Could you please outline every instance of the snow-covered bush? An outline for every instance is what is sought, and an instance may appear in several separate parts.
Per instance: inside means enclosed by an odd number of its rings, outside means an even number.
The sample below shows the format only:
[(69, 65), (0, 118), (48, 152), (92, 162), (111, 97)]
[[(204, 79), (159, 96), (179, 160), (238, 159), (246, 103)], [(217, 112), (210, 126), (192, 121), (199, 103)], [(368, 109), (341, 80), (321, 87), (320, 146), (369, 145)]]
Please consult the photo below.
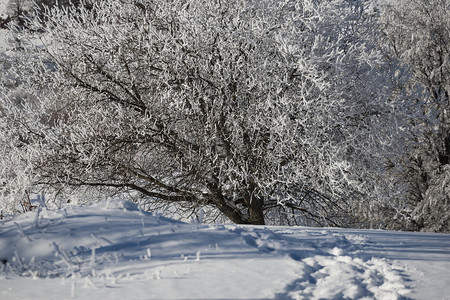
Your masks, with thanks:
[(388, 98), (393, 86), (387, 79), (392, 69), (383, 60), (376, 43), (378, 10), (367, 1), (256, 1), (234, 0), (230, 1), (100, 0), (89, 6), (50, 9), (29, 21), (27, 29), (16, 32), (24, 51), (18, 52), (12, 72), (24, 81), (21, 88), (37, 100), (17, 111), (20, 121), (15, 130), (34, 151), (31, 162), (34, 185), (58, 190), (81, 187), (102, 188), (110, 192), (142, 196), (146, 204), (174, 203), (184, 208), (214, 207), (233, 222), (257, 224), (271, 223), (347, 225), (354, 221), (348, 213), (372, 192), (375, 182), (368, 174), (378, 155), (374, 147), (389, 128), (384, 125), (391, 116)]

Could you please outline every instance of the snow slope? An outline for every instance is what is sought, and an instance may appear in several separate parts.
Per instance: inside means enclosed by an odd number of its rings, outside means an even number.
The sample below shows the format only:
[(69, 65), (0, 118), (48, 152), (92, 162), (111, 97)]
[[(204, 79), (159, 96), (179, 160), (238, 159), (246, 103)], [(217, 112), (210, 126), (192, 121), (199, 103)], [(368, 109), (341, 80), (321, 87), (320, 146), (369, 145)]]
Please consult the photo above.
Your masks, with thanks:
[(383, 231), (320, 228), (185, 224), (139, 211), (135, 205), (125, 201), (106, 201), (90, 207), (78, 207), (50, 210), (43, 208), (0, 223), (0, 293), (0, 299), (98, 299), (102, 297), (109, 299), (450, 299), (450, 235)]

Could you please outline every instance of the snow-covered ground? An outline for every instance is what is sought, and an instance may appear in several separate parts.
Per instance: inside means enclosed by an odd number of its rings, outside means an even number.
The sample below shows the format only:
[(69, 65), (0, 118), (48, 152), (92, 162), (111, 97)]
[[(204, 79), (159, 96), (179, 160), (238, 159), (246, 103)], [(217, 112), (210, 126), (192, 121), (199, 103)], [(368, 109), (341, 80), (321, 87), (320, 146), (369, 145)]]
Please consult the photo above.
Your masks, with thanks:
[[(7, 44), (6, 46), (7, 36), (7, 30), (0, 28), (0, 53), (6, 50)], [(7, 16), (6, 13), (7, 3), (8, 5), (9, 0), (0, 0), (0, 18), (4, 18)]]
[(186, 224), (140, 211), (131, 203), (124, 201), (105, 201), (93, 206), (65, 208), (60, 210), (39, 209), (0, 223), (0, 299), (120, 299), (450, 299), (450, 235), (369, 230), (293, 227), (277, 227)]
[(0, 0), (0, 17), (5, 17), (6, 15), (6, 11), (9, 0)]

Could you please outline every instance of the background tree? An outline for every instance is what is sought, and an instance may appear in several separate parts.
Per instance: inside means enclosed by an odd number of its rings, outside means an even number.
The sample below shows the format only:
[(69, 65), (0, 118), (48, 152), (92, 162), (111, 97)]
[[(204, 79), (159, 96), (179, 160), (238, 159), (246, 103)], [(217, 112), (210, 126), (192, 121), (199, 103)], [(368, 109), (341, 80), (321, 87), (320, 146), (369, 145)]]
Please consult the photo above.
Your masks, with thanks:
[(83, 187), (102, 188), (113, 193), (141, 194), (144, 204), (174, 203), (190, 209), (211, 205), (235, 223), (263, 224), (267, 222), (338, 225), (345, 226), (355, 221), (348, 213), (373, 190), (374, 183), (366, 176), (376, 153), (373, 146), (386, 130), (386, 126), (379, 126), (391, 116), (386, 102), (391, 90), (385, 75), (390, 72), (374, 42), (373, 35), (377, 30), (377, 11), (369, 2), (329, 1), (204, 1), (115, 0), (97, 2), (93, 5), (49, 10), (40, 18), (36, 17), (27, 24), (28, 29), (17, 33), (25, 45), (23, 51), (17, 52), (17, 62), (10, 72), (23, 79), (22, 88), (36, 100), (18, 110), (6, 110), (5, 118), (16, 119), (17, 134), (32, 151), (28, 157), (34, 185), (53, 190)]
[(410, 70), (411, 76), (405, 88), (406, 95), (404, 105), (411, 108), (405, 116), (405, 148), (408, 154), (399, 159), (393, 158), (392, 164), (394, 177), (400, 186), (406, 186), (401, 198), (405, 204), (404, 211), (411, 228), (435, 231), (450, 231), (449, 169), (450, 157), (450, 118), (449, 114), (450, 68), (449, 58), (450, 52), (450, 2), (446, 0), (408, 0), (393, 3), (387, 7), (384, 16), (384, 41), (388, 48), (391, 58), (401, 61), (404, 67)]

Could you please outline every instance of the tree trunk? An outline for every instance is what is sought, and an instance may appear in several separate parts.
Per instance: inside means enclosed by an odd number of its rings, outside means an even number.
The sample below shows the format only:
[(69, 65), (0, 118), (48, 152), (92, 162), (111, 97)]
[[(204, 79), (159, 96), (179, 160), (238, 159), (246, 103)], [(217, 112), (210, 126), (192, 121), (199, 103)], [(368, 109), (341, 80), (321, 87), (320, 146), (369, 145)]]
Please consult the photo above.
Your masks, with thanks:
[(257, 197), (251, 197), (250, 199), (250, 203), (248, 204), (249, 214), (250, 220), (249, 218), (249, 223), (253, 225), (265, 225), (265, 217), (264, 219), (262, 200)]
[(265, 225), (265, 220), (263, 212), (263, 200), (255, 195), (255, 191), (256, 187), (254, 183), (251, 183), (248, 188), (243, 194), (244, 198), (244, 202), (246, 206), (248, 209), (249, 214), (249, 218), (248, 222), (249, 224), (258, 225)]

